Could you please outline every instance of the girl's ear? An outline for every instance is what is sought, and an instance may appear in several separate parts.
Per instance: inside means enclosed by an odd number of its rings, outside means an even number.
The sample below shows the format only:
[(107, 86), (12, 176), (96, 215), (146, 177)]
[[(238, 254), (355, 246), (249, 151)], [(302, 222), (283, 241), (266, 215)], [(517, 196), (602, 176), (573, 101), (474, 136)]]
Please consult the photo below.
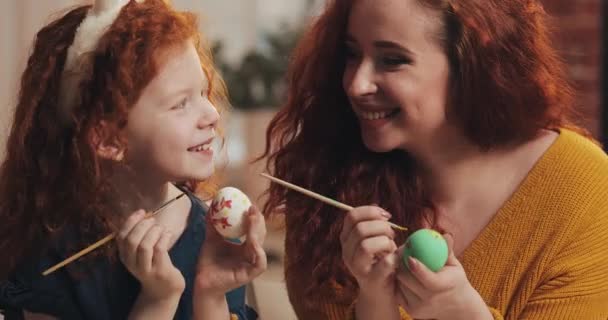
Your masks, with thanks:
[(113, 161), (120, 162), (124, 159), (125, 153), (125, 148), (118, 138), (115, 132), (112, 132), (111, 127), (106, 121), (102, 120), (99, 124), (90, 130), (89, 137), (89, 141), (94, 148), (96, 153), (100, 158)]

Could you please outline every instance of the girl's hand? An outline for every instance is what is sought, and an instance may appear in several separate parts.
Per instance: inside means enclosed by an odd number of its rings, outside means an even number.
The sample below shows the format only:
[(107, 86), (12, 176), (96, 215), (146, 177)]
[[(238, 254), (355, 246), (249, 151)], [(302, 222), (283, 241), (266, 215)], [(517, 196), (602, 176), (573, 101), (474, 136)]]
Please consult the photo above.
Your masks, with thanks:
[(255, 206), (251, 206), (245, 215), (246, 239), (244, 243), (240, 244), (229, 242), (222, 237), (215, 229), (209, 220), (206, 225), (206, 238), (200, 250), (195, 286), (195, 291), (206, 296), (222, 296), (227, 292), (250, 282), (266, 270), (267, 264), (266, 255), (262, 246), (266, 235), (266, 229), (264, 217)]
[(395, 292), (396, 251), (397, 247), (394, 241), (395, 234), (388, 222), (391, 215), (379, 207), (371, 206), (361, 206), (347, 213), (340, 237), (342, 248), (342, 255), (344, 263), (356, 279), (362, 292), (373, 296), (383, 295), (393, 296)]
[(120, 259), (125, 266), (138, 280), (142, 287), (142, 293), (147, 299), (158, 301), (177, 296), (181, 296), (185, 288), (185, 281), (183, 275), (172, 263), (168, 253), (171, 235), (163, 226), (156, 224), (154, 218), (144, 219), (145, 210), (138, 210), (129, 217), (117, 234), (116, 238)]
[[(453, 250), (453, 238), (449, 235), (444, 235), (448, 243), (449, 255), (445, 266), (438, 272), (433, 272), (415, 258), (409, 257), (407, 262), (410, 270), (402, 264), (397, 276), (399, 286), (398, 301), (411, 317), (425, 319), (494, 319), (482, 298), (469, 282), (464, 269), (455, 256)], [(399, 252), (403, 251), (401, 246)]]

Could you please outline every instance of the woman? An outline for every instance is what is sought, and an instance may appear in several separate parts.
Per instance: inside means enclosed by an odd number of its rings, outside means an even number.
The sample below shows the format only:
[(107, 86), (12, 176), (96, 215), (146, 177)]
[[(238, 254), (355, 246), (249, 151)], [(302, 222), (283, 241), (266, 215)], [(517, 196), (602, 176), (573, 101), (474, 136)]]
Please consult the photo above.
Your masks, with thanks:
[[(564, 76), (564, 68), (550, 44), (542, 5), (535, 0), (332, 0), (301, 41), (292, 60), (287, 104), (275, 117), (269, 126), (266, 153), (270, 171), (277, 177), (321, 193), (357, 208), (345, 215), (332, 207), (272, 184), (265, 214), (286, 214), (286, 280), (291, 301), (300, 319), (406, 319), (410, 317), (429, 319), (603, 319), (608, 317), (608, 253), (603, 246), (608, 240), (608, 160), (604, 152), (573, 123), (573, 94)], [(400, 260), (398, 247), (408, 234), (392, 231), (388, 219), (413, 231), (427, 226), (449, 234), (450, 254), (445, 268), (434, 274), (414, 259), (407, 259), (407, 268)], [(301, 283), (301, 275), (312, 275), (310, 282)]]

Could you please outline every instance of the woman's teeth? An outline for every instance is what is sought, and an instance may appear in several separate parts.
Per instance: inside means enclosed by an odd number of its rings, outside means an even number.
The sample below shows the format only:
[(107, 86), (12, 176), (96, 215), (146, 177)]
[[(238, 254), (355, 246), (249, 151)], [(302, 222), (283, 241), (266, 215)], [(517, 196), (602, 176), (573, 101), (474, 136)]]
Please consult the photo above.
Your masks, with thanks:
[(400, 110), (396, 110), (379, 112), (359, 112), (360, 117), (366, 120), (375, 120), (389, 117), (397, 113)]

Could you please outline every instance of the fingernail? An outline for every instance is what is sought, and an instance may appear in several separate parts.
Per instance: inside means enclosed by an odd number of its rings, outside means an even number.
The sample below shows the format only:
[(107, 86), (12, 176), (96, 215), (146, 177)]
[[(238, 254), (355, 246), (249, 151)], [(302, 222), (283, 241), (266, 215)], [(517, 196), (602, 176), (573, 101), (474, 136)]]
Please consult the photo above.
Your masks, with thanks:
[(410, 256), (409, 258), (408, 256), (408, 266), (411, 271), (415, 271), (418, 267), (418, 261), (414, 258)]
[(392, 215), (386, 211), (385, 210), (381, 210), (381, 214), (384, 218), (389, 219), (393, 216)]

